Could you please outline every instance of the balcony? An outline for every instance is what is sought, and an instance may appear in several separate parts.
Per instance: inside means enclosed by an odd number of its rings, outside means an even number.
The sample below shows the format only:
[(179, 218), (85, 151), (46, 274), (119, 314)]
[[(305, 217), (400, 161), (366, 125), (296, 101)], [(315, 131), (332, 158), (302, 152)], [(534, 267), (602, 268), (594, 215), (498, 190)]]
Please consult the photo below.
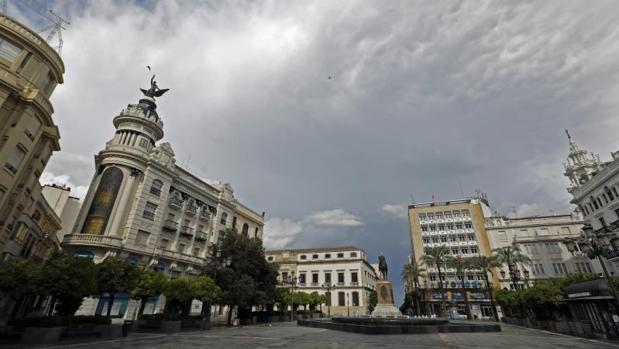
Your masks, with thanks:
[(196, 232), (195, 237), (196, 240), (201, 240), (205, 241), (208, 240), (208, 234), (204, 232)]
[(182, 226), (180, 229), (180, 233), (181, 235), (192, 236), (194, 235), (194, 229), (188, 226)]
[(352, 286), (357, 286), (360, 284), (358, 282), (354, 281), (349, 284)]
[(182, 200), (179, 199), (175, 197), (171, 197), (169, 201), (169, 206), (174, 209), (180, 210), (181, 209), (183, 204)]
[(346, 284), (343, 282), (337, 282), (337, 286), (343, 286)]
[(177, 222), (173, 220), (167, 219), (166, 221), (165, 219), (163, 226), (164, 230), (171, 231), (177, 231), (178, 227), (178, 223)]
[(205, 209), (200, 210), (199, 219), (206, 221), (209, 221), (211, 217), (211, 214)]
[(197, 210), (198, 210), (196, 206), (187, 206), (185, 212), (185, 213), (189, 215), (194, 216), (197, 214)]
[(102, 235), (82, 234), (70, 234), (64, 236), (62, 244), (65, 245), (74, 245), (97, 246), (119, 248), (121, 247), (122, 242), (121, 238), (117, 237), (107, 236)]

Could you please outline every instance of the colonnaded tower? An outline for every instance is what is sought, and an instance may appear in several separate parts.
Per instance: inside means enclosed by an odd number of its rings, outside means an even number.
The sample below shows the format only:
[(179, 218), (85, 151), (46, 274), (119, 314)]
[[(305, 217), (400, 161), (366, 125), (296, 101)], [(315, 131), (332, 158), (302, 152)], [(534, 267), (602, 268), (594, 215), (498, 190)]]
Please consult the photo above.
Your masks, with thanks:
[(183, 275), (197, 275), (226, 228), (231, 228), (251, 238), (262, 239), (264, 213), (257, 213), (236, 200), (230, 184), (208, 183), (177, 165), (175, 161), (175, 155), (169, 143), (158, 143), (164, 136), (163, 123), (158, 113), (155, 98), (164, 94), (168, 89), (159, 89), (153, 75), (150, 89), (142, 91), (144, 95), (137, 104), (130, 104), (112, 120), (116, 130), (115, 135), (95, 157), (95, 173), (72, 232), (63, 239), (63, 247), (78, 255), (91, 258), (97, 263), (111, 256), (164, 271), (172, 277)]

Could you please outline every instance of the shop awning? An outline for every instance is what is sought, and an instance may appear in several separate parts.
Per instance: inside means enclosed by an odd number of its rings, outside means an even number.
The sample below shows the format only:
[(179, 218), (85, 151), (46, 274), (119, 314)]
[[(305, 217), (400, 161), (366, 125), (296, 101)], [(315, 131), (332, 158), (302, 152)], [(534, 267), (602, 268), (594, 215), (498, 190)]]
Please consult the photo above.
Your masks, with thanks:
[(564, 293), (564, 297), (566, 301), (583, 300), (595, 300), (614, 299), (610, 293), (608, 285), (605, 279), (596, 279), (572, 284), (566, 287)]

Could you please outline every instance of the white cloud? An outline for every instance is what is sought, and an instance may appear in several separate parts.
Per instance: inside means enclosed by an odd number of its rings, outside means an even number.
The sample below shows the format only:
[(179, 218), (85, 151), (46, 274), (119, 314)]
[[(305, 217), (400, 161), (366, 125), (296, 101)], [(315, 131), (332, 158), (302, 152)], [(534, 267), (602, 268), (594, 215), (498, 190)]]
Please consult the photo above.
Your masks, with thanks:
[(345, 227), (352, 227), (364, 225), (360, 217), (357, 216), (342, 209), (334, 209), (328, 210), (315, 212), (307, 217), (307, 222), (313, 225), (318, 226)]
[(56, 175), (48, 171), (46, 171), (41, 175), (40, 180), (41, 185), (54, 184), (68, 187), (71, 191), (71, 196), (77, 197), (81, 200), (84, 198), (88, 190), (88, 186), (80, 185), (74, 185), (70, 179), (70, 175), (66, 174)]
[(301, 223), (293, 221), (289, 219), (274, 217), (269, 219), (265, 222), (264, 231), (264, 246), (268, 249), (279, 249), (287, 246), (303, 231), (303, 227)]
[(405, 205), (400, 205), (384, 204), (381, 209), (388, 217), (396, 219), (405, 219), (408, 217), (407, 206)]

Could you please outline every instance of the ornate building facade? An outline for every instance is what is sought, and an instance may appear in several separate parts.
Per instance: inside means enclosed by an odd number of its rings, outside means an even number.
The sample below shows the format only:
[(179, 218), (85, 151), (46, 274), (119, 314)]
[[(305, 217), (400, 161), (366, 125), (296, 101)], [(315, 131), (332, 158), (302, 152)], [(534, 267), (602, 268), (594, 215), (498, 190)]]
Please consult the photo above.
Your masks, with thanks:
[(599, 156), (581, 149), (566, 130), (568, 138), (570, 151), (564, 166), (565, 170), (564, 174), (570, 181), (570, 185), (567, 190), (573, 196), (571, 203), (577, 205), (579, 210), (584, 216), (584, 223), (591, 228), (598, 241), (604, 245), (602, 249), (603, 255), (602, 259), (606, 261), (605, 265), (611, 273), (619, 273), (619, 150), (611, 154), (612, 160), (605, 162), (601, 161)]
[(375, 285), (377, 278), (374, 268), (368, 263), (365, 251), (355, 247), (326, 247), (320, 248), (274, 250), (265, 252), (267, 261), (278, 265), (278, 277), (279, 287), (289, 288), (291, 291), (309, 293), (316, 292), (327, 297), (327, 302), (322, 309), (323, 313), (328, 312), (332, 315), (370, 315), (369, 302), (370, 292), (375, 289)]
[[(64, 249), (81, 256), (93, 258), (96, 263), (110, 257), (116, 257), (138, 265), (148, 266), (163, 271), (173, 277), (198, 275), (207, 262), (207, 258), (227, 227), (251, 238), (262, 239), (264, 214), (259, 214), (236, 200), (230, 184), (210, 184), (177, 165), (174, 152), (168, 142), (157, 144), (163, 137), (163, 122), (158, 114), (154, 96), (150, 96), (148, 90), (138, 104), (130, 104), (112, 120), (116, 130), (113, 137), (95, 157), (95, 172), (71, 234), (65, 236), (62, 245)], [(126, 295), (121, 295), (114, 313), (123, 314), (127, 305)], [(81, 309), (81, 313), (92, 313), (94, 309)], [(86, 302), (82, 308), (95, 305), (91, 302)]]
[(0, 229), (0, 262), (11, 259), (30, 257), (42, 260), (59, 247), (56, 234), (61, 228), (60, 220), (42, 196), (39, 179), (53, 152), (59, 150), (59, 132), (52, 117), (54, 110), (49, 99), (57, 85), (63, 82), (64, 66), (58, 54), (38, 34), (5, 14), (0, 13), (0, 157)]

